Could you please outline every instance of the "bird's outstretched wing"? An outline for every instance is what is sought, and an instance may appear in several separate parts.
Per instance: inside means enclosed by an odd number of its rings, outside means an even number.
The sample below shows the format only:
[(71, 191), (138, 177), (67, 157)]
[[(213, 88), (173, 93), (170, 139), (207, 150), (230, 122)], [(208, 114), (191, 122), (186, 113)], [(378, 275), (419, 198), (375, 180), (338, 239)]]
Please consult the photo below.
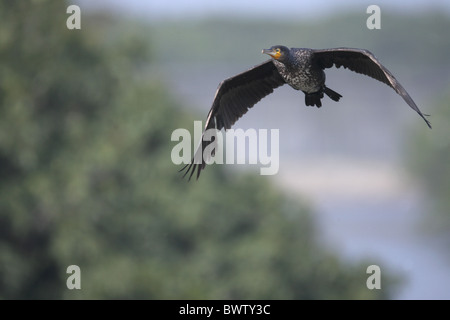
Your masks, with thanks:
[(342, 66), (349, 69), (349, 70), (369, 76), (386, 84), (392, 88), (404, 99), (406, 103), (424, 119), (427, 125), (431, 128), (431, 124), (420, 110), (407, 92), (403, 87), (387, 68), (383, 66), (375, 56), (369, 51), (364, 49), (346, 48), (334, 48), (330, 49), (324, 49), (314, 50), (314, 58), (316, 63), (323, 68), (330, 68), (334, 65), (338, 68)]
[(215, 137), (208, 141), (204, 141), (205, 131), (209, 129), (215, 129), (220, 130), (224, 128), (228, 129), (253, 106), (263, 98), (273, 92), (274, 89), (286, 83), (278, 72), (272, 61), (268, 60), (244, 72), (225, 80), (220, 83), (216, 92), (212, 106), (208, 114), (202, 138), (193, 158), (190, 164), (185, 165), (180, 171), (186, 170), (183, 176), (189, 175), (190, 180), (196, 170), (198, 180), (201, 170), (205, 168), (206, 164), (203, 154), (204, 149), (211, 144), (216, 142)]

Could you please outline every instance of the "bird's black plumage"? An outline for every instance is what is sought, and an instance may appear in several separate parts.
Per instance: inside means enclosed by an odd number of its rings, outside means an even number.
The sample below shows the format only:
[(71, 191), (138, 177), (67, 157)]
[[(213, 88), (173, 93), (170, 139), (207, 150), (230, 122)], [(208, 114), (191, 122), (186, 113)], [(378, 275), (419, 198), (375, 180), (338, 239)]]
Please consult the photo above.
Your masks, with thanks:
[[(206, 121), (205, 130), (215, 128), (219, 130), (228, 129), (254, 105), (263, 98), (273, 92), (275, 88), (287, 83), (292, 87), (305, 93), (305, 105), (322, 107), (321, 100), (325, 94), (333, 100), (338, 101), (342, 96), (325, 85), (325, 76), (324, 69), (330, 68), (334, 66), (338, 68), (343, 67), (355, 72), (369, 76), (386, 84), (392, 88), (404, 99), (406, 103), (422, 117), (431, 129), (431, 125), (406, 91), (388, 69), (384, 67), (370, 51), (364, 49), (346, 48), (321, 49), (293, 48), (289, 49), (284, 46), (274, 46), (269, 49), (264, 49), (263, 53), (269, 54), (273, 58), (242, 73), (222, 81), (219, 85)], [(180, 171), (185, 170), (185, 175), (189, 174), (189, 179), (196, 173), (197, 179), (206, 165), (203, 152), (207, 146), (216, 141), (204, 141), (202, 134), (202, 139), (190, 164), (185, 165)]]
[[(212, 106), (208, 114), (205, 126), (205, 130), (216, 128), (220, 130), (224, 128), (228, 129), (254, 105), (263, 98), (273, 92), (274, 89), (285, 83), (272, 61), (269, 60), (235, 76), (222, 81), (219, 85), (214, 98)], [(191, 163), (183, 167), (181, 171), (186, 170), (185, 175), (187, 175), (190, 171), (189, 180), (197, 170), (197, 179), (206, 165), (205, 159), (203, 157), (203, 152), (208, 145), (215, 141), (204, 141), (202, 134), (202, 138)]]

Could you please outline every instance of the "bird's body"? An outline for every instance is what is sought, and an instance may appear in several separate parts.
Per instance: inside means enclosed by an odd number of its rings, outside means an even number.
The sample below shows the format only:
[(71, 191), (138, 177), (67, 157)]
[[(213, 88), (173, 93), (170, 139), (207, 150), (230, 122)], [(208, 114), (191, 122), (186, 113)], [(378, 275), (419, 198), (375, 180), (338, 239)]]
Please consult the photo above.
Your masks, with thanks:
[[(206, 120), (205, 129), (228, 129), (244, 114), (254, 105), (264, 97), (273, 92), (275, 88), (287, 84), (293, 88), (305, 92), (305, 105), (321, 107), (324, 94), (333, 100), (338, 101), (342, 96), (325, 85), (325, 74), (324, 69), (334, 66), (338, 68), (343, 67), (355, 72), (369, 76), (386, 84), (396, 91), (412, 109), (416, 111), (425, 121), (431, 129), (430, 124), (409, 95), (392, 74), (378, 60), (372, 53), (364, 49), (344, 48), (322, 49), (294, 48), (290, 49), (284, 46), (274, 46), (269, 49), (264, 49), (262, 52), (271, 56), (272, 58), (246, 71), (221, 82), (216, 92), (213, 103)], [(203, 152), (209, 144), (215, 141), (205, 141), (202, 135), (202, 140), (190, 164), (186, 165), (182, 170), (186, 170), (185, 175), (190, 172), (189, 180), (197, 170), (197, 179), (206, 165)]]
[(295, 89), (303, 91), (305, 93), (314, 93), (320, 91), (325, 82), (325, 74), (323, 70), (312, 62), (313, 50), (301, 48), (291, 48), (291, 57), (283, 63), (277, 60), (272, 61), (285, 82)]
[(272, 62), (285, 82), (293, 88), (304, 92), (305, 96), (305, 104), (308, 106), (322, 107), (321, 99), (323, 98), (323, 94), (326, 93), (329, 97), (335, 101), (339, 101), (342, 96), (334, 91), (325, 86), (325, 81), (326, 77), (323, 69), (320, 64), (316, 61), (315, 50), (307, 48), (294, 48), (288, 49), (282, 46), (278, 46), (286, 53), (285, 59), (274, 59)]

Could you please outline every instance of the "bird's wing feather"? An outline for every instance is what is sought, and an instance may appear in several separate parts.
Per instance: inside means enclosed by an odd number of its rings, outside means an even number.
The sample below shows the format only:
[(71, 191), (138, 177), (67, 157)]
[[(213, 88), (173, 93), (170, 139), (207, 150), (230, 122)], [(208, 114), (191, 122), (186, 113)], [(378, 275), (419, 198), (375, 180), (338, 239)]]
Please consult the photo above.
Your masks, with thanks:
[(227, 79), (220, 83), (216, 92), (208, 120), (212, 117), (216, 118), (218, 131), (223, 128), (228, 129), (254, 105), (263, 98), (273, 92), (274, 89), (285, 83), (275, 66), (270, 59), (265, 62), (237, 75)]
[[(205, 125), (205, 130), (217, 128), (217, 130), (228, 129), (253, 106), (263, 98), (273, 92), (274, 89), (284, 84), (285, 82), (271, 60), (268, 60), (246, 71), (222, 81), (218, 87), (210, 110)], [(202, 139), (191, 162), (180, 170), (186, 170), (185, 175), (187, 175), (190, 171), (189, 180), (196, 170), (198, 180), (201, 170), (205, 168), (206, 164), (203, 158), (203, 152), (208, 145), (215, 142), (215, 138), (210, 141), (203, 141), (205, 131), (202, 135)]]
[(349, 69), (349, 70), (369, 76), (386, 84), (392, 88), (404, 99), (406, 103), (422, 117), (431, 129), (431, 124), (425, 117), (408, 93), (387, 68), (383, 66), (375, 56), (369, 51), (364, 49), (346, 48), (334, 48), (332, 49), (326, 49), (314, 50), (314, 58), (316, 63), (323, 68), (330, 68), (334, 65), (338, 68), (342, 66)]

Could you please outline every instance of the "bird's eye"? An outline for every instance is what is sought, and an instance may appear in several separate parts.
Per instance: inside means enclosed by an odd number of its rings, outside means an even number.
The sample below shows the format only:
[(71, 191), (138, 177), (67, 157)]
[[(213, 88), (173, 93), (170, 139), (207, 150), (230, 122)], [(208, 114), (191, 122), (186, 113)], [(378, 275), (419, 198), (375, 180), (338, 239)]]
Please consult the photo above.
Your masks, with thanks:
[(278, 48), (276, 48), (276, 53), (280, 53), (280, 49)]

